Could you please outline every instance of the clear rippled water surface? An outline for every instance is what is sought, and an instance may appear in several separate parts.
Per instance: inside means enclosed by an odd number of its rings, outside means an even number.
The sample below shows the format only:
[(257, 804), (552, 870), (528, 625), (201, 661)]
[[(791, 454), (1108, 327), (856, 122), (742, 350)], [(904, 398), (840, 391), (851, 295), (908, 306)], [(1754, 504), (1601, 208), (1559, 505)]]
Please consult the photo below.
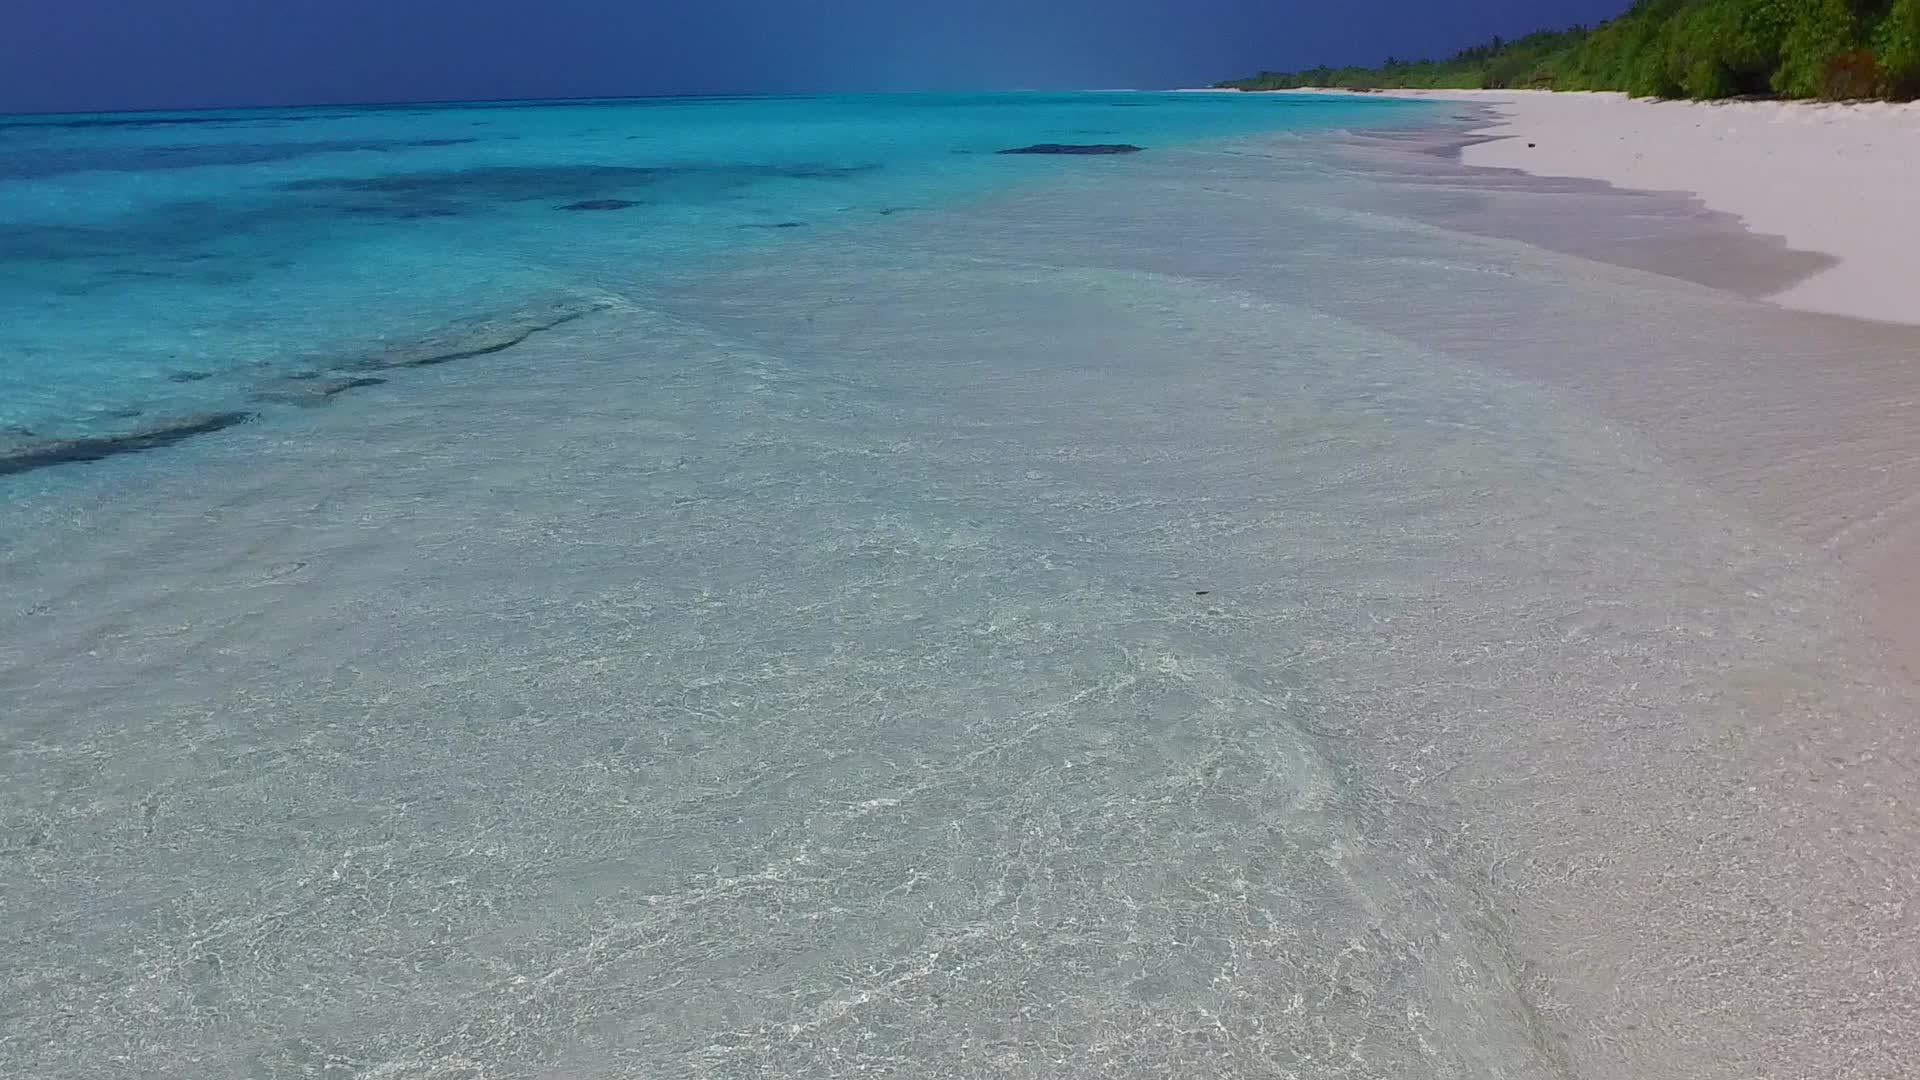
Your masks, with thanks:
[[(18, 122), (10, 127), (5, 329), (9, 422), (79, 440), (153, 417), (240, 410), (255, 418), (160, 447), (0, 475), (0, 1077), (441, 1080), (692, 1078), (1489, 1080), (1902, 1076), (1920, 999), (1910, 885), (1914, 688), (1862, 642), (1858, 580), (1740, 491), (1740, 462), (1689, 456), (1723, 367), (1789, 398), (1809, 355), (1842, 370), (1914, 339), (1779, 311), (1738, 295), (1493, 237), (1518, 220), (1686, 230), (1686, 201), (1472, 178), (1429, 147), (1444, 109), (1187, 94), (518, 106)], [(998, 157), (1033, 142), (1133, 142), (1144, 152), (1112, 157)], [(1681, 419), (1647, 431), (1598, 410), (1645, 397)]]
[(318, 398), (369, 368), (489, 348), (565, 316), (629, 295), (701, 258), (899, 213), (921, 212), (970, 194), (1046, 174), (1058, 162), (993, 152), (1040, 143), (1156, 146), (1258, 130), (1320, 128), (1397, 110), (1392, 102), (1303, 102), (1175, 94), (1016, 94), (1012, 95), (701, 99), (0, 118), (0, 453), (52, 440), (147, 431), (223, 411)]

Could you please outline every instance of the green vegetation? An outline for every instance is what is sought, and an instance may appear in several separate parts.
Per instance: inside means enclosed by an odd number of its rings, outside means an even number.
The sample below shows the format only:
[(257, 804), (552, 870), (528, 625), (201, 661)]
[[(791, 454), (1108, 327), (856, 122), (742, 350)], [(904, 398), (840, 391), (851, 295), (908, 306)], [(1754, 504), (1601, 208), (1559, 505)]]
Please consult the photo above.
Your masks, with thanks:
[(1920, 0), (1637, 0), (1625, 14), (1596, 27), (1540, 32), (1512, 41), (1497, 38), (1441, 61), (1406, 62), (1390, 57), (1380, 68), (1320, 68), (1288, 73), (1271, 72), (1219, 85), (1251, 91), (1325, 85), (1360, 90), (1384, 88), (1530, 88), (1625, 91), (1635, 96), (1710, 99), (1756, 95), (1837, 100), (1876, 97), (1904, 100), (1920, 97)]

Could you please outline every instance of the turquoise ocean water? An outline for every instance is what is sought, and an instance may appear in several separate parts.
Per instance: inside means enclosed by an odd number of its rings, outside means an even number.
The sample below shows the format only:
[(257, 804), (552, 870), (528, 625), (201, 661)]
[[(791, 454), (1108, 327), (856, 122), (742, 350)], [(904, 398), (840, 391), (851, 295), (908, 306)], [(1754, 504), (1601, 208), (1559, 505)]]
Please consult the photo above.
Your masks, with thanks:
[(1320, 129), (1410, 110), (1400, 103), (1169, 94), (1093, 93), (639, 100), (0, 118), (0, 454), (57, 440), (152, 431), (218, 413), (320, 398), (345, 372), (490, 347), (568, 313), (636, 296), (700, 260), (781, 244), (802, 230), (847, 229), (1056, 173), (1076, 160), (996, 155), (993, 151), (1037, 143), (1169, 145), (1259, 131)]
[[(1910, 1073), (1916, 952), (1909, 874), (1918, 689), (1863, 641), (1861, 583), (1805, 523), (1851, 484), (1909, 488), (1913, 447), (1830, 435), (1904, 430), (1911, 333), (1784, 312), (1747, 297), (1518, 240), (1516, 222), (1612, 251), (1633, 236), (1730, 240), (1687, 199), (1465, 170), (1445, 152), (1469, 124), (1447, 108), (1370, 99), (1084, 94), (589, 103), (14, 119), (0, 124), (0, 852), (0, 1077), (39, 1080), (1167, 1080), (1883, 1079)], [(996, 155), (1040, 142), (1144, 146), (1114, 157)], [(1801, 409), (1850, 401), (1877, 363), (1879, 414)]]

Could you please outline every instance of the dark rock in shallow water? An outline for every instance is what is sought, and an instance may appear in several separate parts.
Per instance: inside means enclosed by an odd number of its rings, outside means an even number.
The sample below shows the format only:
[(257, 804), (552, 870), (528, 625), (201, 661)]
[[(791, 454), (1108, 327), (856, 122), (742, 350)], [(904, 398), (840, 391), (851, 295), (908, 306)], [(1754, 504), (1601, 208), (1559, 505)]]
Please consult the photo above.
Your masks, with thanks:
[(323, 404), (335, 396), (348, 390), (383, 384), (387, 380), (371, 376), (318, 378), (316, 373), (303, 373), (290, 376), (279, 385), (262, 389), (253, 395), (255, 400), (270, 403), (310, 406)]
[(235, 411), (200, 415), (120, 435), (97, 436), (51, 441), (9, 450), (0, 450), (0, 477), (61, 464), (95, 461), (119, 454), (163, 447), (193, 436), (218, 431), (252, 419), (252, 413)]
[(454, 327), (433, 338), (388, 348), (354, 363), (334, 366), (364, 369), (381, 369), (428, 366), (501, 352), (525, 341), (536, 334), (559, 327), (607, 306), (604, 302), (594, 301), (577, 304), (559, 304), (545, 310), (500, 320), (483, 320)]
[(997, 151), (1003, 155), (1058, 155), (1081, 156), (1127, 154), (1141, 152), (1144, 148), (1130, 144), (1070, 144), (1046, 143)]
[[(383, 369), (431, 365), (504, 351), (530, 338), (611, 306), (605, 300), (559, 302), (503, 319), (480, 320), (453, 327), (437, 337), (387, 349), (349, 365), (330, 363), (337, 370), (306, 369), (283, 375), (254, 392), (257, 401), (302, 406), (320, 405), (340, 393), (386, 382), (379, 376), (340, 374), (338, 368)], [(127, 433), (66, 439), (41, 438), (25, 427), (0, 428), (0, 456), (0, 477), (61, 464), (95, 461), (118, 454), (164, 447), (197, 435), (215, 432), (254, 419), (254, 411), (228, 411), (155, 422)], [(179, 372), (169, 377), (180, 382), (212, 377), (202, 372)]]
[(573, 203), (562, 206), (558, 209), (569, 211), (607, 211), (627, 209), (641, 204), (633, 201), (618, 199), (593, 199)]
[(772, 179), (843, 179), (873, 170), (879, 166), (796, 165), (656, 166), (569, 165), (565, 166), (499, 166), (367, 176), (306, 178), (281, 184), (279, 190), (320, 196), (337, 207), (368, 206), (376, 212), (400, 211), (423, 205), (464, 205), (476, 202), (552, 201), (570, 209), (619, 209), (630, 200), (613, 198), (661, 188), (709, 195)]

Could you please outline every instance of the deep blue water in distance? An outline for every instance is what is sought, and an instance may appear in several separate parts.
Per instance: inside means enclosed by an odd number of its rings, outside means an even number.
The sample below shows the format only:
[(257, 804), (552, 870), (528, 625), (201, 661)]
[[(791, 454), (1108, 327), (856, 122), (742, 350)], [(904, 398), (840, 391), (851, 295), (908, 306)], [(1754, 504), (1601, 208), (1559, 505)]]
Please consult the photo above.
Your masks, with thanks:
[(1138, 144), (1148, 149), (1269, 130), (1307, 130), (1376, 122), (1384, 111), (1423, 107), (1390, 101), (1164, 93), (1026, 93), (515, 103), (0, 118), (0, 455), (59, 440), (157, 430), (221, 410), (261, 410), (321, 398), (374, 368), (489, 349), (594, 305), (616, 304), (691, 261), (792, 242), (814, 232), (925, 209), (1066, 169), (1122, 167), (1101, 159), (999, 156), (994, 151), (1038, 142)]

